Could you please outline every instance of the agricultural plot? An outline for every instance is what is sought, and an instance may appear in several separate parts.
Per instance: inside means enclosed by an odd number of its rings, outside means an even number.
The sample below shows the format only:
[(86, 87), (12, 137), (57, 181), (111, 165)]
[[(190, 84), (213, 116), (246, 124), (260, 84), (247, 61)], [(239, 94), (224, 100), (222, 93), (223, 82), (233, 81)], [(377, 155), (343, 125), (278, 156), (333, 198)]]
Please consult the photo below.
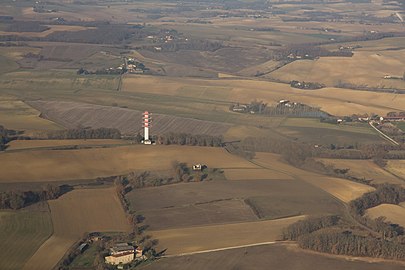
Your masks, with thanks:
[(22, 130), (50, 130), (61, 129), (61, 127), (54, 123), (48, 120), (43, 119), (39, 117), (40, 112), (34, 109), (28, 105), (21, 101), (12, 97), (6, 96), (0, 96), (0, 124), (9, 129)]
[(405, 179), (405, 160), (389, 160), (387, 163), (386, 168), (388, 171), (397, 176), (400, 178)]
[(316, 60), (305, 60), (295, 61), (273, 72), (268, 76), (272, 78), (290, 82), (292, 80), (307, 81), (323, 83), (329, 86), (335, 86), (341, 83), (348, 83), (359, 86), (364, 85), (371, 87), (380, 87), (405, 89), (405, 83), (402, 79), (397, 80), (393, 79), (384, 79), (385, 75), (401, 78), (403, 72), (401, 68), (405, 62), (403, 61), (405, 54), (405, 50), (395, 50), (395, 51), (361, 52), (355, 52), (353, 57), (322, 57)]
[(275, 168), (280, 171), (307, 182), (322, 189), (330, 194), (335, 197), (344, 202), (348, 202), (359, 197), (365, 193), (375, 189), (366, 185), (351, 181), (338, 178), (329, 177), (299, 169), (287, 164), (280, 161), (280, 156), (268, 153), (256, 153), (255, 163), (270, 169)]
[(292, 177), (284, 173), (272, 170), (264, 169), (260, 168), (254, 169), (246, 169), (240, 168), (242, 169), (226, 169), (224, 170), (226, 178), (229, 180), (259, 180), (282, 179), (290, 180), (293, 178)]
[(51, 269), (63, 256), (69, 248), (87, 232), (130, 232), (130, 227), (114, 188), (106, 189), (85, 189), (75, 190), (64, 195), (56, 200), (49, 201), (54, 231), (52, 235), (35, 253), (25, 265), (23, 269)]
[(23, 266), (42, 244), (52, 233), (52, 222), (49, 212), (31, 211), (0, 211), (0, 250), (2, 251), (0, 255), (0, 269), (11, 270), (17, 270), (22, 269)]
[(377, 218), (381, 216), (386, 217), (386, 220), (391, 222), (395, 224), (398, 224), (403, 227), (405, 226), (405, 209), (404, 205), (382, 204), (375, 207), (371, 208), (366, 211), (366, 215), (373, 219)]
[[(241, 199), (232, 198), (222, 200), (218, 199), (217, 201), (172, 206), (167, 208), (145, 209), (140, 211), (145, 218), (150, 230), (160, 230), (172, 228), (198, 226), (206, 224), (215, 224), (232, 223), (252, 221), (256, 221), (257, 217), (250, 207)], [(136, 204), (135, 197), (133, 201)]]
[[(0, 174), (0, 183), (35, 182), (42, 182), (85, 179), (94, 179), (98, 177), (124, 174), (133, 171), (144, 171), (169, 170), (173, 161), (185, 162), (190, 165), (200, 163), (205, 164), (211, 168), (253, 168), (256, 166), (241, 158), (230, 154), (223, 148), (181, 146), (154, 146), (134, 145), (132, 146), (119, 146), (112, 148), (82, 149), (78, 150), (40, 150), (24, 151), (4, 153), (0, 155), (0, 163), (9, 169)], [(17, 164), (15, 160), (19, 161)]]
[(166, 254), (168, 255), (177, 254), (223, 248), (235, 246), (246, 245), (274, 241), (279, 239), (283, 228), (301, 219), (305, 218), (305, 216), (299, 216), (290, 218), (274, 220), (250, 222), (230, 224), (197, 227), (174, 229), (155, 231), (150, 231), (151, 236), (159, 240), (159, 247), (162, 249), (167, 249)]
[(45, 37), (52, 33), (60, 31), (79, 31), (89, 29), (95, 29), (92, 27), (88, 27), (69, 25), (52, 25), (47, 27), (51, 28), (50, 29), (40, 32), (10, 32), (0, 31), (0, 35), (15, 35), (19, 36), (19, 35), (23, 36), (34, 37)]
[[(244, 221), (256, 221), (257, 217), (271, 219), (296, 215), (337, 213), (341, 211), (341, 204), (335, 200), (327, 193), (301, 180), (274, 180), (216, 181), (193, 183), (184, 183), (150, 188), (136, 189), (126, 195), (133, 210), (145, 217), (145, 222), (154, 229), (171, 228), (182, 228), (186, 227), (239, 222)], [(196, 217), (192, 219), (188, 217)]]
[[(122, 133), (129, 134), (135, 134), (142, 131), (142, 111), (131, 110), (125, 108), (102, 106), (83, 103), (48, 101), (31, 101), (29, 104), (41, 111), (43, 116), (64, 126), (70, 128), (76, 128), (79, 126), (83, 126), (95, 128), (118, 128)], [(162, 134), (170, 132), (215, 135), (222, 135), (231, 125), (227, 124), (198, 120), (189, 118), (177, 117), (167, 115), (153, 114), (153, 130), (154, 134)]]
[(7, 73), (18, 69), (19, 67), (17, 63), (8, 58), (4, 56), (0, 55), (0, 74)]
[(84, 90), (95, 90), (99, 91), (106, 90), (117, 90), (119, 80), (119, 76), (113, 75), (80, 76), (76, 74), (76, 70), (47, 70), (45, 71), (33, 70), (27, 71), (17, 71), (0, 76), (0, 82), (2, 85), (2, 91), (6, 93), (10, 93), (17, 96), (23, 96), (24, 98), (33, 99), (47, 97), (73, 96), (79, 91)]
[(396, 264), (387, 262), (374, 261), (368, 258), (361, 260), (341, 256), (335, 257), (322, 254), (303, 251), (293, 246), (277, 244), (270, 245), (251, 247), (185, 256), (165, 258), (151, 264), (139, 267), (142, 270), (157, 270), (161, 269), (174, 270), (185, 270), (192, 269), (196, 270), (215, 269), (231, 270), (236, 269), (252, 269), (256, 270), (263, 269), (292, 269), (296, 270), (329, 269), (364, 270), (400, 270), (404, 267), (401, 263)]
[(403, 105), (405, 101), (405, 96), (388, 93), (380, 93), (337, 88), (326, 88), (314, 91), (310, 91), (295, 89), (285, 84), (263, 81), (248, 80), (239, 78), (235, 79), (230, 78), (215, 80), (187, 78), (169, 78), (131, 75), (124, 78), (123, 83), (123, 91), (131, 93), (145, 93), (161, 95), (179, 95), (179, 91), (187, 86), (188, 96), (198, 98), (201, 94), (201, 87), (208, 87), (213, 90), (222, 87), (221, 96), (217, 99), (236, 102), (250, 102), (255, 99), (264, 101), (270, 103), (275, 103), (282, 99), (287, 99), (320, 108), (325, 111), (337, 115), (348, 115), (356, 113), (369, 113), (371, 110), (379, 114), (385, 114), (390, 111), (403, 109)]
[(339, 125), (335, 124), (321, 123), (319, 119), (288, 118), (286, 121), (282, 122), (278, 130), (278, 131), (291, 137), (297, 138), (298, 140), (318, 144), (328, 145), (329, 144), (354, 144), (359, 141), (366, 142), (382, 142), (382, 140), (375, 131), (372, 130), (369, 125), (357, 123), (351, 124), (341, 124)]
[(369, 160), (358, 160), (336, 159), (321, 159), (322, 162), (327, 165), (332, 165), (336, 168), (341, 169), (350, 169), (348, 175), (359, 178), (363, 178), (367, 180), (372, 180), (372, 183), (377, 184), (385, 183), (398, 184), (404, 184), (404, 182), (397, 177), (388, 172), (377, 165), (373, 161)]

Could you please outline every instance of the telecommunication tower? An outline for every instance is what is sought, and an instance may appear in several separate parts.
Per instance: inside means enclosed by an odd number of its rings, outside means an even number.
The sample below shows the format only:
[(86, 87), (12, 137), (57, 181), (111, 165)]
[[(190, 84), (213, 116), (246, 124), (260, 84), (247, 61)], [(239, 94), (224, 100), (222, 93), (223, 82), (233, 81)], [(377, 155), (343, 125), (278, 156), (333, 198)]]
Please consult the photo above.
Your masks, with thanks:
[(146, 112), (143, 112), (143, 118), (142, 125), (144, 129), (144, 137), (143, 144), (152, 144), (152, 142), (149, 137), (149, 128), (151, 125), (151, 116), (149, 112), (148, 111), (144, 111)]

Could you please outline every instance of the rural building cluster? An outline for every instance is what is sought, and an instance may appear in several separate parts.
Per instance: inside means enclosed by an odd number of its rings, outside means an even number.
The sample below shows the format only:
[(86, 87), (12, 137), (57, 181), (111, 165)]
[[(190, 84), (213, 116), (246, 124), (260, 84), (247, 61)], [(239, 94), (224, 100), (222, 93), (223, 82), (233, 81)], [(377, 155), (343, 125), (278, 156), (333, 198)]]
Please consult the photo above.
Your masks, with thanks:
[(139, 247), (135, 247), (126, 243), (119, 243), (114, 246), (110, 248), (110, 255), (105, 257), (106, 264), (107, 263), (113, 265), (121, 265), (128, 264), (135, 260), (143, 260), (146, 258), (143, 254), (143, 249)]

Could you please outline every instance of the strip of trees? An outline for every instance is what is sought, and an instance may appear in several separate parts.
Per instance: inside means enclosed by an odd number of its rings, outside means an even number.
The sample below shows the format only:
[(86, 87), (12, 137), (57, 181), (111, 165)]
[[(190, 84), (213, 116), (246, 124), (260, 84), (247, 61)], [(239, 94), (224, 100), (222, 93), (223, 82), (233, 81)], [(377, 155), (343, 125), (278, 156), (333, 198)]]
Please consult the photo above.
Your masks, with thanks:
[[(197, 135), (185, 133), (167, 133), (165, 134), (157, 135), (154, 139), (157, 144), (168, 145), (172, 144), (179, 145), (205, 146), (219, 147), (223, 146), (224, 141), (222, 136), (201, 135)], [(140, 134), (137, 139), (141, 139)]]
[(405, 201), (405, 189), (396, 185), (384, 184), (377, 187), (375, 191), (367, 193), (349, 204), (352, 216), (358, 221), (373, 231), (373, 233), (365, 233), (364, 229), (360, 229), (356, 226), (350, 226), (338, 216), (312, 217), (288, 226), (283, 233), (283, 240), (296, 240), (301, 248), (340, 255), (361, 256), (390, 259), (405, 260), (405, 241), (404, 228), (398, 225), (387, 222), (383, 216), (376, 219), (372, 219), (364, 215), (366, 210), (384, 203), (394, 204), (398, 204)]
[(64, 193), (71, 189), (67, 186), (57, 186), (48, 184), (43, 190), (37, 191), (16, 191), (0, 192), (0, 209), (12, 209), (16, 210), (41, 201), (51, 200), (56, 199)]
[(121, 134), (119, 130), (114, 128), (99, 128), (95, 129), (87, 128), (78, 128), (76, 129), (72, 129), (53, 131), (47, 133), (47, 139), (121, 139)]
[(0, 151), (2, 151), (6, 149), (6, 144), (12, 140), (16, 139), (16, 137), (19, 133), (16, 131), (7, 129), (0, 125)]
[(369, 236), (363, 236), (354, 234), (349, 231), (340, 232), (338, 231), (332, 232), (324, 231), (321, 231), (304, 235), (298, 239), (298, 243), (301, 248), (314, 250), (315, 251), (329, 253), (339, 255), (362, 256), (377, 258), (404, 260), (405, 258), (405, 245), (399, 242), (373, 238)]

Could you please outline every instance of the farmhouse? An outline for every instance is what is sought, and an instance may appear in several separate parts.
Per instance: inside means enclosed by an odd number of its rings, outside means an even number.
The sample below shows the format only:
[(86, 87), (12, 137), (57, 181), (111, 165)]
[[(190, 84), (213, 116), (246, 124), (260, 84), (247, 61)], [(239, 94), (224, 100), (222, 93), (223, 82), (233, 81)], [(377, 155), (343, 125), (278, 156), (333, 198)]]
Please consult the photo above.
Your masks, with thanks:
[[(110, 256), (105, 257), (105, 259), (106, 263), (114, 265), (125, 264), (127, 264), (133, 261), (135, 257), (135, 250), (133, 246), (129, 245), (126, 243), (119, 243), (114, 246), (114, 247), (110, 248)], [(138, 255), (138, 248), (137, 251), (136, 249), (137, 253), (136, 255)], [(141, 255), (139, 256), (142, 256), (142, 252)]]

